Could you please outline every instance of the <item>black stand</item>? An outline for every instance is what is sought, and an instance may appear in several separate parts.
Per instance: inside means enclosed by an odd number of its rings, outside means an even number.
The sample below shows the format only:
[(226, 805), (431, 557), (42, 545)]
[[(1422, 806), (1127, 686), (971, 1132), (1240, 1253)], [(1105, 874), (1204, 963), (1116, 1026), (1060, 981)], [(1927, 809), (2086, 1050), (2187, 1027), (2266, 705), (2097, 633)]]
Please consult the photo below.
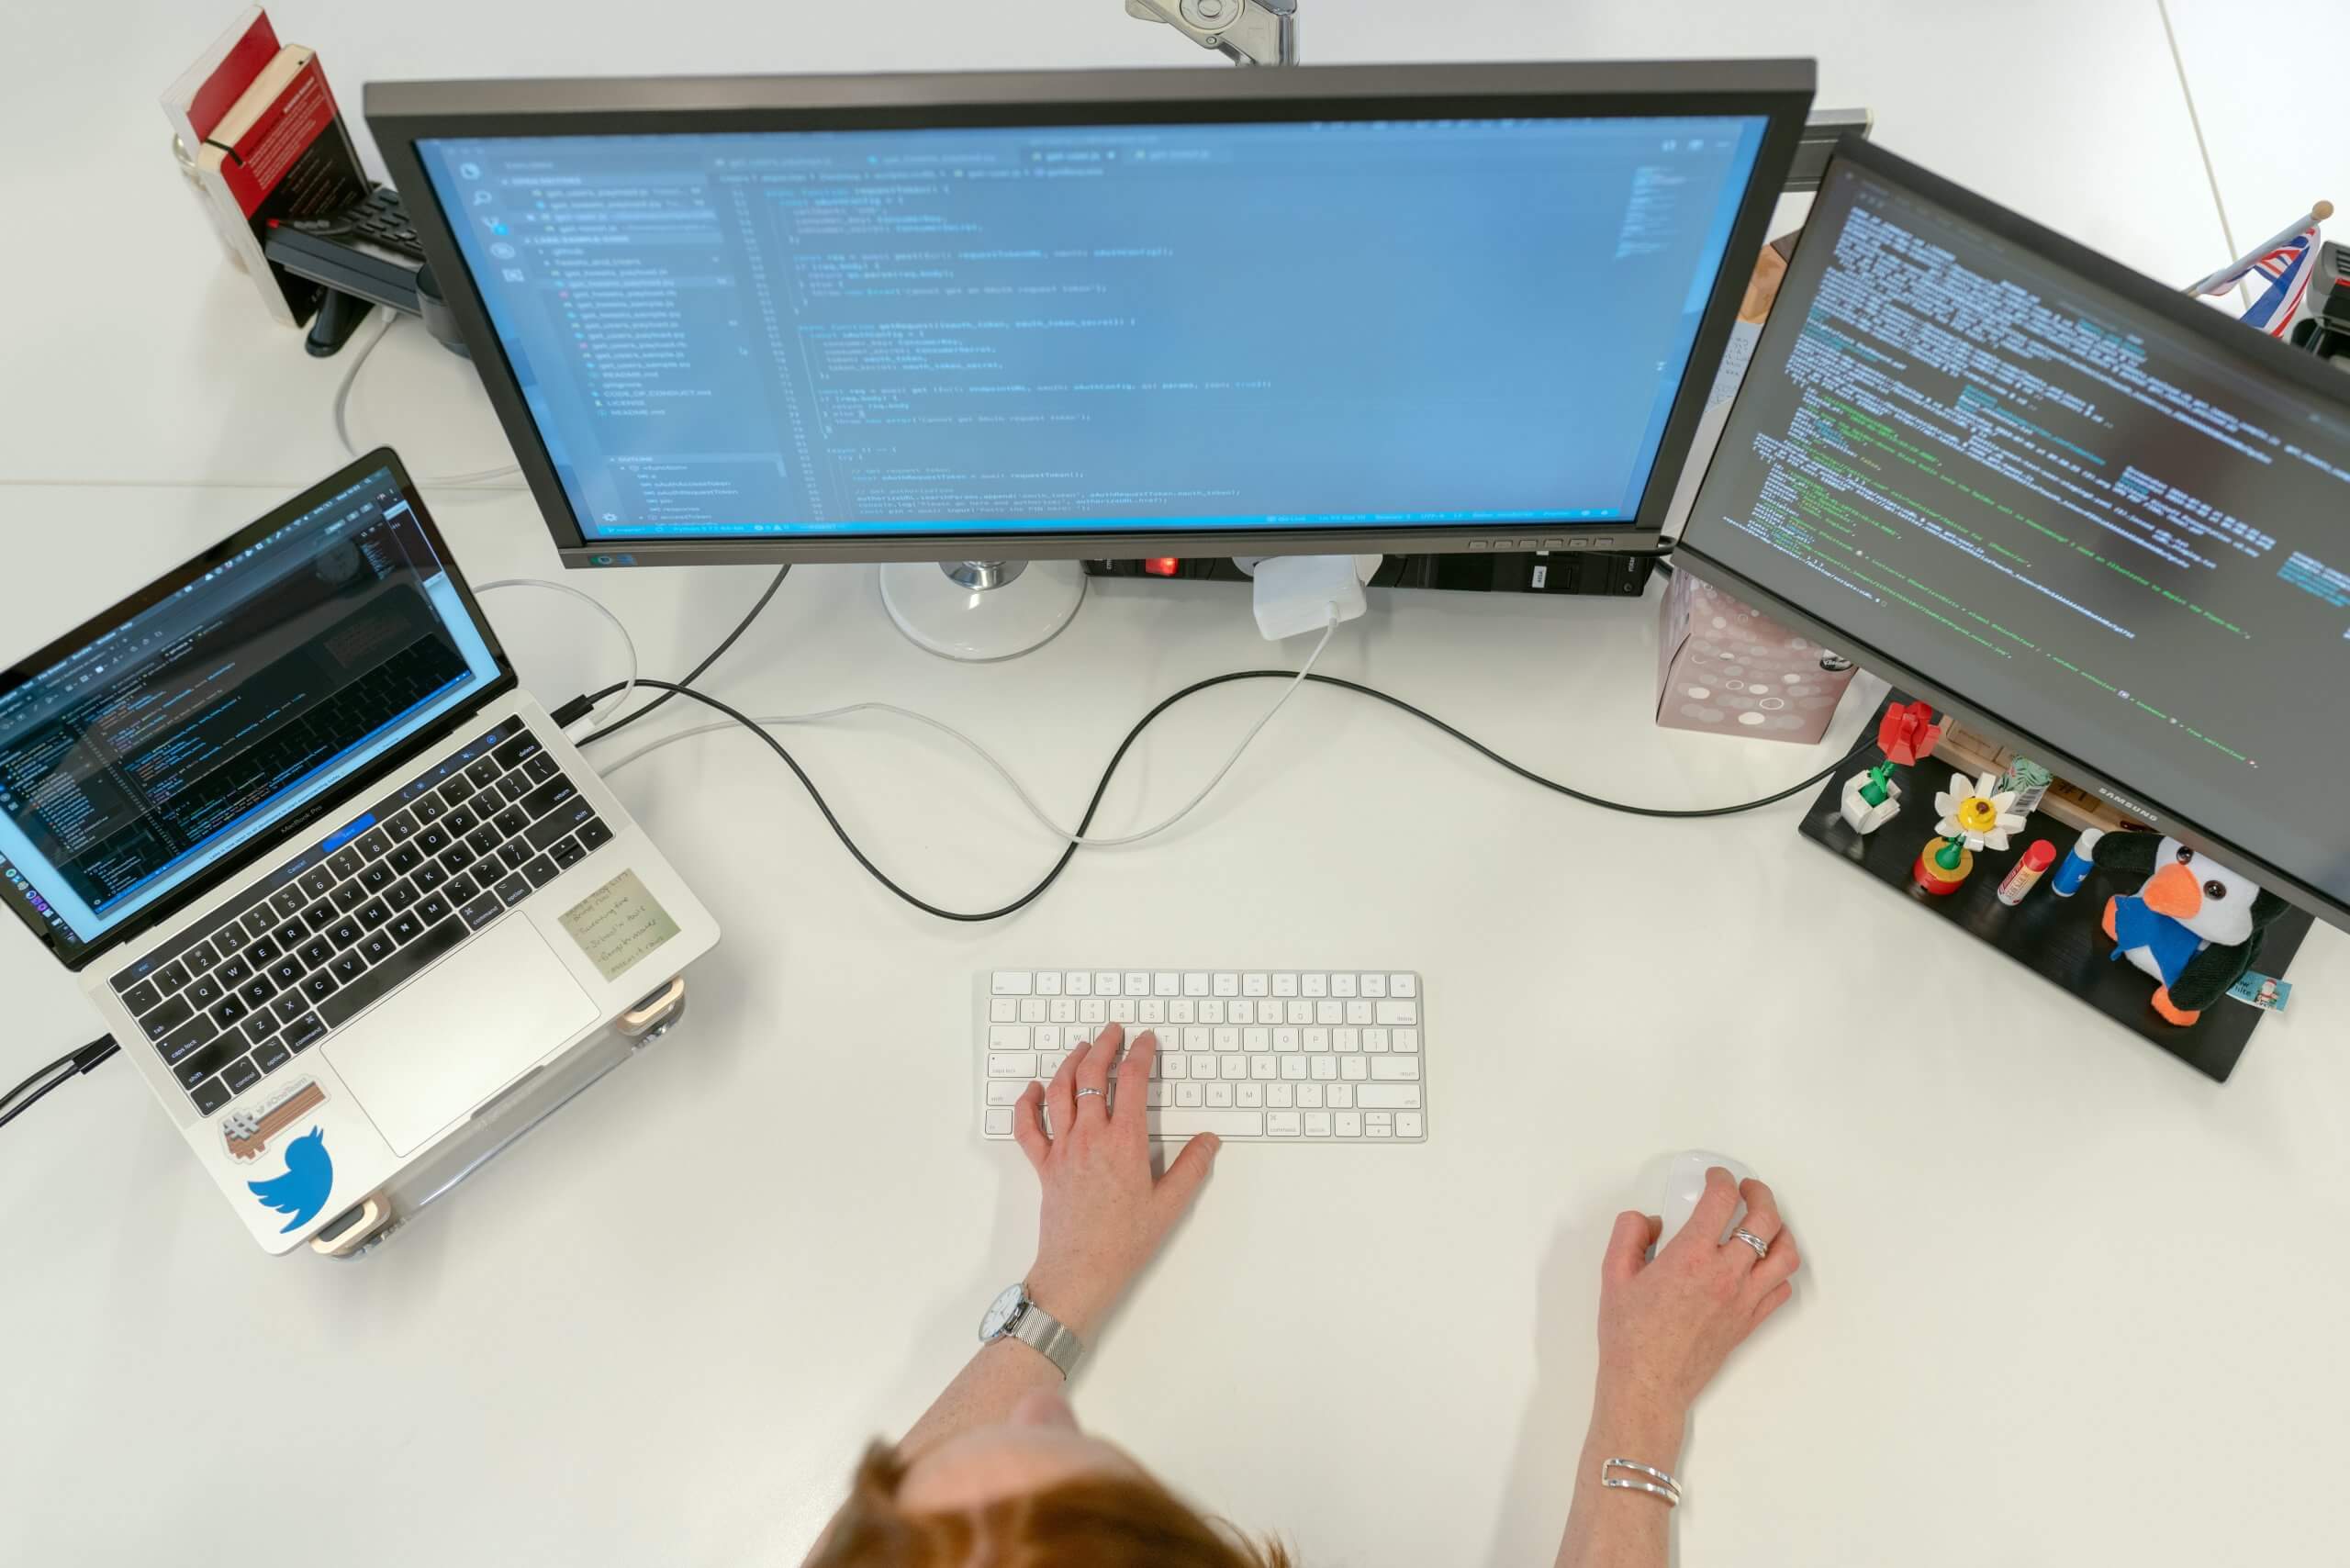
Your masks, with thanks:
[(325, 289), (306, 341), (306, 350), (312, 357), (330, 357), (341, 351), (374, 307), (372, 302), (332, 288)]
[[(1901, 812), (1867, 835), (1857, 834), (1841, 814), (1844, 779), (1866, 769), (1859, 761), (1830, 782), (1801, 821), (1798, 832), (1931, 913), (2067, 991), (2098, 1012), (2215, 1080), (2225, 1081), (2264, 1014), (2263, 1010), (2224, 995), (2204, 1009), (2194, 1025), (2180, 1027), (2163, 1019), (2150, 1004), (2155, 981), (2128, 961), (2113, 959), (2113, 944), (2102, 932), (2102, 911), (2109, 896), (2135, 893), (2139, 879), (2097, 868), (2070, 898), (2058, 898), (2051, 884), (2078, 833), (2044, 814), (2035, 814), (2006, 850), (1976, 853), (1969, 879), (1953, 893), (1934, 897), (1917, 888), (1910, 871), (1921, 848), (1937, 832), (1933, 796), (1949, 786), (1953, 767), (1932, 758), (1898, 772)], [(2313, 924), (2308, 913), (2292, 908), (2266, 930), (2255, 969), (2279, 979)], [(2058, 860), (2016, 907), (1999, 904), (1997, 889), (2034, 837), (2053, 843)]]

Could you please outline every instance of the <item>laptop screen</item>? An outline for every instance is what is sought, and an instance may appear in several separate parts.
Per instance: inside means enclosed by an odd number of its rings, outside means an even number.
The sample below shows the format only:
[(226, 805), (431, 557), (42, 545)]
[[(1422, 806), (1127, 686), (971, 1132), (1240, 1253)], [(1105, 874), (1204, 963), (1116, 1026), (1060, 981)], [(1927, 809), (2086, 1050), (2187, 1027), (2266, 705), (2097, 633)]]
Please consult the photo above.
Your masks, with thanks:
[(77, 634), (71, 651), (50, 650), (37, 667), (0, 671), (0, 898), (29, 914), (59, 950), (86, 946), (185, 886), (499, 678), (498, 657), (393, 469), (363, 470), (317, 505), (194, 569), (184, 567)]

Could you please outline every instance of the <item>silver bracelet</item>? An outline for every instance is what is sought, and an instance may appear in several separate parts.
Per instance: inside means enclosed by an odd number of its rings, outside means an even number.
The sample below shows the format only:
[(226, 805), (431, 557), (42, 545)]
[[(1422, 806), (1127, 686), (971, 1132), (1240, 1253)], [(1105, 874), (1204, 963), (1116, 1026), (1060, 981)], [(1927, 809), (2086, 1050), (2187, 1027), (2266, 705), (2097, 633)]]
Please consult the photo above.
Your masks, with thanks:
[[(1622, 1458), (1609, 1458), (1604, 1462), (1600, 1473), (1600, 1484), (1606, 1488), (1639, 1490), (1664, 1499), (1670, 1506), (1677, 1506), (1682, 1497), (1680, 1484), (1673, 1477), (1658, 1469)], [(1632, 1472), (1653, 1478), (1656, 1485), (1646, 1481), (1611, 1478), (1607, 1472), (1617, 1469)]]

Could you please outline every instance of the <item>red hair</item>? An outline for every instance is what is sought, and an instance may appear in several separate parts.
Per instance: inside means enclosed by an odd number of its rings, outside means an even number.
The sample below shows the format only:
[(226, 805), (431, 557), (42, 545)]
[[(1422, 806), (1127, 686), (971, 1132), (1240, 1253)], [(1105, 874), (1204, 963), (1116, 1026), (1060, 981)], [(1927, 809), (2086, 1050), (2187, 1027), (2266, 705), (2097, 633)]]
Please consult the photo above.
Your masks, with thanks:
[(1256, 1544), (1222, 1523), (1206, 1519), (1154, 1482), (1137, 1477), (1084, 1477), (1034, 1494), (1002, 1499), (977, 1510), (915, 1515), (900, 1509), (895, 1495), (906, 1468), (889, 1447), (876, 1443), (865, 1455), (845, 1504), (805, 1568), (1292, 1568), (1291, 1560), (1277, 1543)]

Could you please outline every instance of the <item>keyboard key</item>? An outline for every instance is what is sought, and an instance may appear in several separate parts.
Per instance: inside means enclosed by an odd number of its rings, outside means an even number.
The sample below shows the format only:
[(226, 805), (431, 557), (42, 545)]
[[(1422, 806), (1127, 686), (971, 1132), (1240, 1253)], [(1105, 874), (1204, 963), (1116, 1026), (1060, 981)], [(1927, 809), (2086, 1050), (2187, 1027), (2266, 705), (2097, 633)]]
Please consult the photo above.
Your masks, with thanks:
[(591, 853), (613, 837), (612, 830), (599, 818), (591, 817), (577, 829), (577, 836), (584, 848)]
[(371, 890), (355, 879), (338, 886), (331, 896), (331, 902), (337, 912), (347, 914), (352, 912), (371, 896)]
[(987, 1058), (987, 1073), (990, 1079), (1012, 1079), (1024, 1081), (1035, 1080), (1039, 1075), (1038, 1053), (1031, 1051), (990, 1052)]
[(247, 1041), (252, 1045), (265, 1044), (275, 1037), (283, 1026), (274, 1013), (265, 1009), (254, 1014), (244, 1025), (243, 1033)]
[(467, 844), (459, 841), (441, 856), (436, 864), (448, 875), (464, 870), (475, 863), (478, 857)]
[(542, 855), (524, 864), (522, 874), (534, 889), (544, 885), (560, 874), (560, 868), (546, 855)]
[(535, 782), (542, 783), (557, 778), (560, 774), (559, 765), (548, 755), (543, 751), (537, 755), (528, 758), (523, 765), (523, 771), (527, 778)]
[(271, 903), (277, 916), (283, 919), (297, 916), (309, 899), (297, 885), (290, 885), (279, 890), (272, 895)]
[(535, 735), (526, 732), (499, 745), (490, 755), (502, 771), (519, 767), (543, 749)]
[(375, 900), (363, 906), (357, 913), (358, 922), (365, 931), (375, 931), (390, 920), (392, 913), (386, 904), (379, 900)]
[(1366, 1060), (1386, 1061), (1393, 1058), (1368, 1058), (1360, 1056), (1335, 1058), (1338, 1061), (1341, 1080), (1347, 1081), (1361, 1081), (1371, 1077)]
[(1416, 998), (1416, 977), (1407, 973), (1393, 973), (1388, 978), (1388, 994), (1394, 998)]
[(380, 930), (366, 935), (355, 950), (372, 965), (383, 962), (397, 951), (397, 943), (385, 931)]
[(264, 1074), (274, 1070), (291, 1059), (292, 1052), (282, 1041), (274, 1041), (269, 1044), (256, 1048), (251, 1055), (255, 1066)]
[(185, 963), (193, 974), (201, 976), (218, 963), (218, 954), (208, 941), (200, 941), (181, 954), (181, 962)]
[(356, 840), (353, 846), (365, 859), (371, 860), (380, 857), (388, 852), (392, 846), (391, 841), (381, 828), (372, 829)]
[(1299, 979), (1295, 973), (1275, 973), (1271, 978), (1272, 982), (1271, 994), (1276, 997), (1293, 998), (1299, 996)]
[(1415, 1112), (1404, 1112), (1394, 1114), (1394, 1135), (1399, 1138), (1419, 1138), (1425, 1136), (1425, 1123), (1421, 1114)]
[(1251, 1137), (1263, 1136), (1266, 1117), (1262, 1112), (1230, 1110), (1194, 1110), (1179, 1106), (1163, 1109), (1148, 1109), (1145, 1116), (1150, 1137), (1161, 1139), (1182, 1139), (1202, 1132), (1212, 1132), (1225, 1137)]
[(1422, 1104), (1420, 1085), (1415, 1084), (1367, 1083), (1355, 1088), (1354, 1098), (1357, 1107), (1368, 1110), (1420, 1109)]
[(508, 877), (496, 885), (495, 893), (503, 904), (509, 907), (520, 902), (533, 890), (531, 884), (520, 874)]
[(459, 913), (470, 929), (478, 930), (494, 919), (504, 908), (496, 892), (483, 894), (464, 905)]
[[(437, 856), (449, 847), (453, 841), (445, 829), (437, 823), (422, 830), (411, 842), (414, 849), (425, 856)], [(408, 846), (403, 846), (402, 851), (396, 851), (396, 855), (407, 852)]]
[(354, 949), (339, 954), (332, 961), (329, 969), (338, 983), (347, 983), (365, 971), (367, 965), (364, 957)]
[(459, 808), (449, 814), (438, 825), (450, 834), (453, 840), (460, 841), (481, 826), (478, 817), (468, 808)]
[(191, 1017), (178, 1029), (156, 1043), (156, 1048), (166, 1065), (176, 1065), (218, 1037), (220, 1032), (207, 1015), (199, 1014)]
[(1265, 1137), (1299, 1137), (1302, 1131), (1300, 1113), (1292, 1111), (1272, 1111), (1266, 1116)]
[(483, 890), (470, 876), (461, 874), (453, 878), (438, 890), (453, 907), (462, 907), (480, 897)]
[[(359, 885), (371, 893), (379, 893), (396, 879), (398, 874), (390, 857), (384, 860), (368, 865), (358, 878)], [(410, 866), (416, 863), (411, 852), (403, 847), (394, 855), (411, 854)]]
[(500, 837), (510, 837), (522, 832), (528, 827), (530, 821), (527, 812), (515, 806), (509, 805), (496, 815), (487, 825), (496, 829)]
[(497, 760), (494, 753), (477, 759), (468, 766), (464, 776), (475, 789), (486, 787), (493, 782), (506, 770), (508, 765)]
[(438, 793), (444, 805), (454, 808), (473, 795), (480, 786), (463, 772), (448, 779)]
[(545, 849), (595, 816), (593, 807), (584, 797), (574, 796), (550, 811), (525, 833), (524, 837), (535, 849)]
[(415, 885), (408, 879), (402, 879), (385, 890), (383, 902), (397, 913), (407, 909), (420, 896)]
[(401, 913), (395, 917), (386, 928), (386, 933), (397, 942), (404, 945), (415, 939), (426, 928), (414, 913)]
[(269, 970), (269, 977), (280, 989), (298, 983), (308, 968), (298, 957), (290, 955), (280, 958)]
[(241, 918), (241, 924), (249, 941), (263, 936), (278, 924), (278, 916), (274, 908), (265, 903), (250, 908)]
[(288, 1048), (297, 1054), (328, 1034), (328, 1025), (314, 1014), (308, 1014), (288, 1025), (282, 1038)]
[(301, 994), (312, 1002), (321, 1001), (340, 988), (338, 981), (329, 969), (322, 969), (306, 977), (303, 982)]
[(1330, 994), (1330, 976), (1322, 972), (1309, 972), (1301, 976), (1298, 994), (1307, 998), (1325, 998)]
[(217, 974), (208, 974), (196, 977), (182, 994), (193, 1005), (200, 1009), (208, 1008), (218, 1002), (226, 992), (217, 978)]
[(1412, 1025), (1419, 1022), (1416, 1000), (1386, 1000), (1375, 1003), (1376, 1022), (1381, 1025)]
[(548, 853), (559, 867), (566, 868), (585, 857), (587, 852), (578, 843), (576, 837), (567, 837), (553, 846)]
[(338, 1028), (459, 945), (467, 934), (462, 921), (451, 920), (432, 927), (319, 1005), (318, 1014), (329, 1028)]
[(172, 1064), (173, 1075), (184, 1089), (193, 1089), (224, 1067), (243, 1055), (248, 1042), (241, 1032), (231, 1032), (218, 1036)]
[(447, 807), (437, 794), (428, 793), (418, 799), (410, 807), (410, 811), (420, 828), (435, 822), (445, 813)]
[(518, 803), (535, 822), (576, 798), (578, 792), (568, 779), (558, 776), (532, 791)]
[[(447, 857), (441, 861), (429, 861), (419, 867), (410, 879), (420, 891), (430, 892), (442, 886), (453, 870), (462, 869), (463, 865), (443, 869)], [(457, 856), (462, 851), (451, 850), (451, 856)]]
[(417, 831), (417, 823), (409, 813), (404, 812), (388, 819), (383, 825), (383, 830), (387, 838), (396, 845), (406, 840)]
[(515, 804), (526, 797), (536, 785), (536, 781), (529, 778), (526, 772), (517, 771), (501, 779), (498, 787), (498, 795), (509, 805)]
[(309, 1000), (300, 990), (285, 991), (271, 1003), (270, 1012), (280, 1025), (290, 1022), (308, 1010)]
[(276, 994), (277, 986), (267, 976), (255, 976), (239, 989), (237, 995), (249, 1008), (263, 1006)]
[(302, 919), (305, 928), (311, 932), (323, 932), (336, 923), (339, 916), (330, 902), (322, 902), (313, 905), (305, 911)]
[(157, 971), (153, 977), (154, 982), (165, 995), (176, 993), (189, 983), (191, 974), (182, 962), (173, 961)]
[(424, 925), (432, 925), (446, 918), (451, 912), (452, 907), (445, 898), (436, 894), (424, 900), (415, 910), (416, 918)]
[(140, 1017), (140, 1026), (151, 1040), (159, 1041), (195, 1015), (195, 1007), (181, 996), (162, 1000)]
[(395, 874), (410, 872), (424, 862), (425, 856), (419, 846), (423, 840), (420, 833), (417, 836), (397, 846), (384, 863), (391, 868)]
[(192, 1099), (202, 1115), (208, 1116), (225, 1105), (232, 1096), (225, 1085), (216, 1078), (208, 1080), (194, 1088), (191, 1092)]
[(1360, 993), (1364, 998), (1378, 999), (1387, 995), (1387, 977), (1382, 973), (1368, 973), (1360, 976)]
[(249, 946), (241, 956), (252, 970), (262, 971), (280, 957), (280, 949), (273, 938), (266, 936)]
[(262, 1075), (248, 1056), (241, 1056), (221, 1070), (220, 1080), (232, 1094), (240, 1093), (259, 1081)]
[(344, 919), (330, 929), (326, 937), (338, 950), (355, 946), (364, 933), (355, 919)]
[(491, 854), (505, 836), (493, 823), (483, 823), (466, 834), (462, 841), (464, 846), (476, 856)]
[(508, 871), (518, 872), (532, 857), (532, 850), (525, 841), (518, 838), (501, 846), (497, 857)]
[(162, 989), (150, 979), (138, 982), (119, 996), (124, 1004), (134, 1015), (142, 1014), (156, 1007), (162, 998)]
[(1351, 1138), (1362, 1137), (1362, 1114), (1355, 1111), (1345, 1111), (1334, 1114), (1335, 1133), (1336, 1137)]
[(360, 874), (366, 863), (365, 858), (353, 847), (346, 846), (329, 857), (326, 864), (335, 879), (346, 879)]

